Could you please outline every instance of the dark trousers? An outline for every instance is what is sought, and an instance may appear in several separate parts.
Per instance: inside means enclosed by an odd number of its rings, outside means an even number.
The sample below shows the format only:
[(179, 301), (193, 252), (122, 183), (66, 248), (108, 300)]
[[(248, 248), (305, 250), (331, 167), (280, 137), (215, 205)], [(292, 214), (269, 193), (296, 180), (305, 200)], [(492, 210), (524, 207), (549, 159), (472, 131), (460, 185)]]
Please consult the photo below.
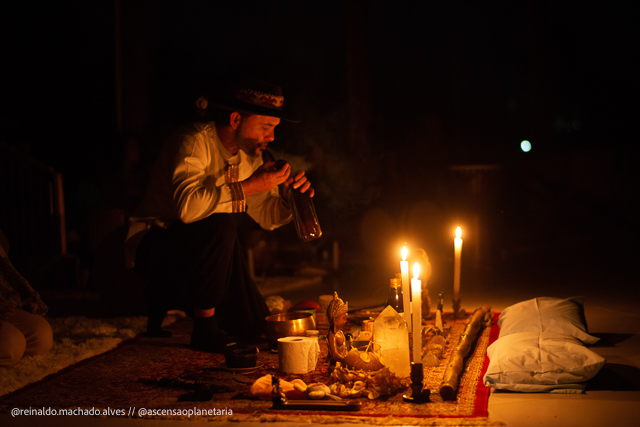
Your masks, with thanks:
[(215, 316), (220, 328), (233, 335), (244, 336), (254, 336), (263, 332), (266, 317), (269, 311), (263, 298), (249, 274), (247, 262), (238, 237), (238, 214), (218, 213), (199, 221), (187, 224), (177, 221), (165, 229), (154, 227), (144, 237), (136, 254), (136, 267), (146, 283), (145, 293), (151, 316), (172, 309), (181, 309), (191, 314), (194, 307), (200, 309), (215, 309)]

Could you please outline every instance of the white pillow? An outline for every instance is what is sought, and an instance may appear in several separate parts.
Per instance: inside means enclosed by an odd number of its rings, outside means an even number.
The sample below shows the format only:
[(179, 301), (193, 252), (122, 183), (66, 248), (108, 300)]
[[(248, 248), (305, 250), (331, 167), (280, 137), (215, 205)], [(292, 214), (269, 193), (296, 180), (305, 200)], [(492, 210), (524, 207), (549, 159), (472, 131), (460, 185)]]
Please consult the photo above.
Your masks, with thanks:
[(581, 393), (584, 389), (584, 382), (595, 376), (604, 364), (605, 359), (587, 348), (576, 337), (547, 332), (524, 332), (501, 337), (488, 347), (487, 352), (490, 362), (484, 378), (484, 385), (497, 389), (530, 392), (541, 392), (545, 391), (569, 393)]
[(501, 314), (498, 321), (500, 328), (500, 337), (522, 332), (553, 332), (559, 334), (574, 336), (586, 344), (594, 344), (600, 339), (587, 333), (587, 328), (584, 316), (584, 297), (574, 297), (566, 299), (540, 297), (518, 303), (505, 309)]

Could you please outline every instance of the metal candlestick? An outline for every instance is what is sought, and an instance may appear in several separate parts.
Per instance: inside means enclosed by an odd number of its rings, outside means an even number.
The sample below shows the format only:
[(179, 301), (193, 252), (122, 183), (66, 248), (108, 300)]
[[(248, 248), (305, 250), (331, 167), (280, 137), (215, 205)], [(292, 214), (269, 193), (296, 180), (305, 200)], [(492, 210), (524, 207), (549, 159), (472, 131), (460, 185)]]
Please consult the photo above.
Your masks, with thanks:
[(407, 402), (414, 403), (425, 403), (430, 401), (430, 390), (428, 389), (423, 390), (423, 379), (424, 381), (423, 364), (421, 363), (412, 363), (411, 368), (411, 372), (410, 376), (411, 382), (410, 386), (412, 391), (411, 395), (403, 395), (403, 400)]

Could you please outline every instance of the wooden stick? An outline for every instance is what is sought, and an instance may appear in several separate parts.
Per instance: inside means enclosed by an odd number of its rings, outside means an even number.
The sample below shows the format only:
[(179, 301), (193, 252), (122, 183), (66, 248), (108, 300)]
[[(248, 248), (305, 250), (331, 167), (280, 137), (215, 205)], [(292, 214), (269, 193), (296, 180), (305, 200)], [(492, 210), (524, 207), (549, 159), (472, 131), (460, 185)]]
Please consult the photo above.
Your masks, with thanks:
[(485, 306), (475, 310), (467, 323), (464, 331), (460, 338), (456, 347), (452, 352), (447, 366), (444, 373), (443, 380), (440, 387), (440, 394), (443, 400), (455, 400), (459, 383), (459, 378), (464, 365), (464, 359), (470, 351), (472, 345), (483, 326), (486, 318), (490, 315), (490, 308)]

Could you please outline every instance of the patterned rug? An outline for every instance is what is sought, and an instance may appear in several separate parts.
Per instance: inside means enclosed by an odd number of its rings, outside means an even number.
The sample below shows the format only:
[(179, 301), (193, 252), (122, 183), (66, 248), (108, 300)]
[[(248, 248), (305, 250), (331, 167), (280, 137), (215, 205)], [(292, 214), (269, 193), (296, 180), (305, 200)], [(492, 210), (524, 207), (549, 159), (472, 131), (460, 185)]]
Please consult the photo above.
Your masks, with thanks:
[[(401, 399), (406, 390), (394, 395), (374, 400), (360, 398), (361, 410), (352, 412), (306, 411), (271, 410), (272, 402), (245, 398), (244, 394), (255, 380), (270, 373), (288, 381), (299, 378), (308, 384), (315, 382), (327, 382), (326, 345), (321, 341), (322, 356), (314, 372), (303, 375), (283, 375), (279, 372), (277, 355), (267, 351), (260, 352), (258, 361), (261, 369), (251, 372), (242, 373), (226, 371), (223, 356), (198, 352), (190, 349), (187, 345), (192, 324), (189, 318), (177, 322), (169, 328), (174, 336), (162, 339), (139, 336), (108, 352), (80, 362), (12, 393), (0, 397), (0, 412), (8, 412), (15, 408), (31, 410), (77, 408), (86, 411), (91, 409), (104, 411), (102, 415), (165, 419), (192, 419), (216, 421), (298, 421), (318, 423), (363, 423), (381, 425), (407, 424), (416, 425), (501, 425), (486, 418), (489, 390), (482, 383), (482, 377), (487, 366), (486, 347), (497, 338), (499, 328), (495, 325), (483, 331), (466, 362), (456, 401), (443, 401), (437, 393), (452, 345), (447, 345), (441, 364), (435, 368), (425, 368), (425, 387), (431, 390), (431, 402), (424, 404), (406, 403)], [(465, 321), (454, 321), (448, 339), (454, 345), (464, 329)]]

